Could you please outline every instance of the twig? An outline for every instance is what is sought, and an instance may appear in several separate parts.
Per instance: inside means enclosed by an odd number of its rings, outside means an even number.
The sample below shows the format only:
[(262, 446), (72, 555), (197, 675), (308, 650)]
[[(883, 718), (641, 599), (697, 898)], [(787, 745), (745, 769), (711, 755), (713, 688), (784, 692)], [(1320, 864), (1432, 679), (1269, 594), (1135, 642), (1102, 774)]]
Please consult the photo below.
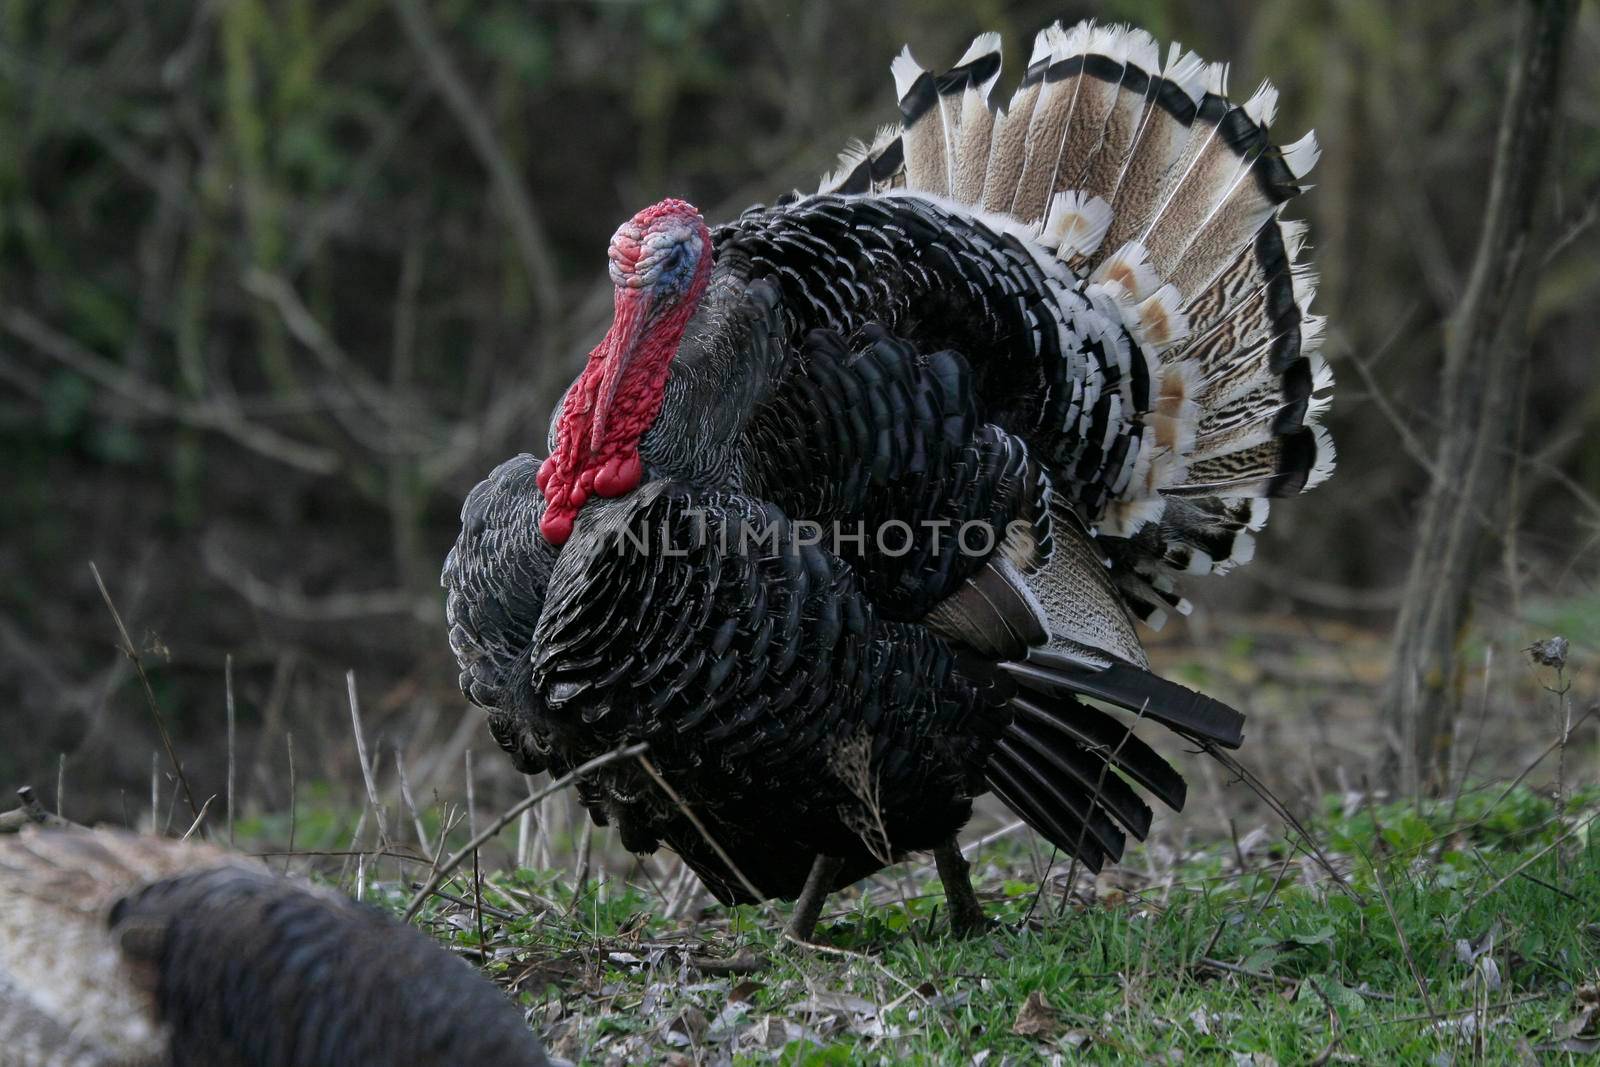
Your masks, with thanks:
[(785, 930), (782, 937), (787, 942), (820, 954), (861, 961), (872, 965), (910, 994), (927, 1003), (927, 998), (918, 989), (896, 974), (874, 956), (851, 950), (803, 940), (794, 936), (791, 932)]
[(961, 847), (962, 857), (970, 860), (984, 847), (994, 842), (1010, 835), (1023, 828), (1027, 827), (1027, 823), (1021, 819), (1017, 819), (1001, 828), (972, 841)]
[[(498, 199), (528, 275), (542, 328), (548, 331), (559, 315), (557, 276), (550, 250), (550, 242), (526, 186), (485, 117), (489, 112), (473, 94), (419, 0), (392, 0), (392, 5), (407, 36), (423, 60), (425, 70), (438, 89), (491, 178)], [(550, 359), (545, 362), (560, 369), (558, 360)]]
[(200, 811), (171, 739), (141, 658), (113, 601), (95, 563), (91, 561), (89, 567), (99, 591), (113, 619), (122, 641), (121, 651), (131, 662), (143, 688), (149, 709), (154, 719), (158, 732), (193, 815), (198, 820)]
[(334, 378), (346, 383), (352, 395), (385, 421), (388, 432), (401, 428), (397, 400), (381, 384), (372, 378), (342, 350), (302, 301), (292, 286), (280, 276), (252, 266), (244, 275), (243, 285), (246, 290), (273, 305), (290, 333), (321, 362), (323, 366)]
[[(1372, 872), (1384, 906), (1396, 933), (1403, 957), (1417, 986), (1425, 1007), (1431, 1013), (1435, 1010), (1426, 982), (1417, 964), (1403, 926), (1394, 907), (1383, 876), (1378, 866), (1364, 851), (1362, 853)], [(1381, 830), (1378, 837), (1381, 841)]]
[(1479, 903), (1496, 892), (1507, 882), (1521, 873), (1551, 851), (1555, 849), (1586, 828), (1600, 815), (1598, 810), (1527, 859), (1498, 880), (1486, 890), (1470, 899), (1457, 915), (1465, 915)]
[[(1474, 1014), (1483, 1010), (1480, 1004), (1472, 1007), (1373, 1020), (1353, 1025), (1350, 1029), (1368, 1029), (1380, 1026), (1416, 1022), (1442, 1020), (1458, 1016)], [(1548, 998), (1553, 995), (1553, 991), (1541, 991), (1512, 998), (1491, 1006), (1491, 1010), (1497, 1011)]]
[(426, 833), (424, 824), (414, 799), (406, 772), (402, 749), (397, 745), (395, 751), (395, 759), (402, 800), (412, 820), (417, 839), (423, 853), (432, 854), (433, 850)]
[(293, 855), (296, 829), (297, 811), (296, 767), (295, 762), (292, 730), (285, 733), (288, 764), (289, 788), (289, 821), (288, 850), (285, 855), (284, 872), (288, 872), (290, 859)]
[(474, 849), (472, 854), (473, 864), (473, 905), (479, 942), (480, 963), (487, 966), (489, 960), (488, 942), (483, 919), (482, 887), (479, 849)]
[(347, 670), (346, 677), (348, 699), (358, 757), (368, 798), (374, 812), (382, 846), (386, 848), (391, 844), (384, 809), (377, 790), (372, 766), (368, 754), (360, 713), (355, 675), (353, 670)]
[(432, 606), (425, 609), (417, 596), (402, 589), (338, 593), (311, 598), (296, 590), (273, 585), (256, 576), (226, 552), (214, 537), (207, 536), (201, 542), (201, 558), (207, 572), (255, 608), (288, 619), (304, 622), (344, 622), (364, 620), (375, 616), (408, 615), (420, 618), (431, 617)]
[(47, 811), (38, 800), (30, 786), (22, 786), (15, 792), (21, 804), (19, 808), (0, 813), (0, 833), (10, 833), (17, 832), (25, 825), (38, 825), (51, 828), (80, 828), (76, 824)]
[(671, 785), (666, 782), (649, 759), (641, 754), (637, 759), (646, 772), (667, 795), (739, 881), (755, 901), (766, 902), (767, 896), (754, 886), (731, 857), (715, 839), (694, 812), (685, 803)]
[(227, 770), (226, 783), (227, 827), (229, 846), (233, 848), (235, 841), (234, 827), (235, 811), (236, 742), (236, 711), (232, 653), (225, 656), (225, 703), (227, 719)]
[(465, 748), (464, 759), (466, 783), (466, 812), (469, 835), (477, 834), (476, 811), (476, 798), (474, 764), (472, 747)]
[(1265, 784), (1240, 762), (1225, 751), (1210, 743), (1205, 743), (1202, 747), (1227, 768), (1272, 808), (1277, 815), (1300, 836), (1300, 841), (1290, 841), (1318, 863), (1340, 889), (1363, 907), (1367, 902), (1364, 896), (1351, 886), (1332, 864), (1310, 833)]
[(1196, 965), (1273, 982), (1283, 985), (1299, 986), (1300, 980), (1286, 976), (1281, 976), (1270, 972), (1255, 970), (1209, 957), (1201, 957)]
[[(643, 754), (648, 748), (648, 744), (643, 742), (613, 750), (589, 761), (550, 783), (547, 787), (516, 802), (464, 846), (438, 865), (428, 879), (412, 898), (403, 916), (403, 921), (410, 922), (426, 900), (453, 870), (478, 848), (497, 834), (523, 811), (547, 795), (554, 793), (593, 771), (622, 759)], [(441, 848), (445, 839), (441, 836)]]
[(57, 332), (19, 308), (8, 309), (0, 320), (5, 329), (42, 353), (89, 378), (147, 412), (198, 429), (219, 433), (240, 445), (284, 465), (319, 475), (335, 474), (344, 464), (337, 453), (287, 437), (271, 429), (251, 422), (230, 405), (219, 402), (189, 402), (174, 396)]
[(194, 821), (186, 831), (181, 835), (180, 840), (187, 841), (200, 827), (212, 801), (216, 798), (214, 794), (202, 804), (201, 809)]
[(302, 850), (271, 849), (254, 851), (248, 854), (261, 858), (295, 857), (352, 858), (359, 855), (388, 858), (411, 863), (428, 864), (432, 862), (431, 858), (398, 849), (389, 850), (375, 849), (316, 849)]
[[(581, 896), (584, 892), (589, 878), (594, 825), (592, 820), (585, 820), (581, 833), (578, 852), (574, 870), (573, 889), (574, 897)], [(663, 905), (671, 903), (665, 900)]]
[[(433, 892), (434, 896), (465, 908), (479, 908), (483, 913), (499, 919), (504, 922), (514, 922), (518, 920), (519, 916), (503, 909), (482, 902), (481, 893), (476, 902), (456, 895), (446, 891), (441, 888), (436, 888)], [(416, 888), (417, 883), (413, 883), (411, 887)]]
[(1321, 1067), (1330, 1060), (1341, 1042), (1341, 1020), (1331, 1000), (1314, 977), (1308, 977), (1307, 981), (1313, 991), (1322, 1002), (1328, 1012), (1330, 1033), (1328, 1043), (1308, 1065), (1308, 1067)]
[(755, 956), (745, 950), (729, 958), (713, 958), (686, 954), (687, 965), (707, 975), (743, 975), (757, 973), (767, 970), (771, 965), (770, 961), (763, 957)]

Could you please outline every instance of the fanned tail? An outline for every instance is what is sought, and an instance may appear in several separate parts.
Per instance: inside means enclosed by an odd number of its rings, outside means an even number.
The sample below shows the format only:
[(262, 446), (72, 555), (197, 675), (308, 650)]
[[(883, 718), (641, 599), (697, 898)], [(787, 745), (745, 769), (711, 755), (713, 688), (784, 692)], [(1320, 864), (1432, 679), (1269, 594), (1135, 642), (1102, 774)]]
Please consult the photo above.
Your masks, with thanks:
[[(1141, 423), (1140, 447), (1129, 451), (1115, 494), (1101, 513), (1081, 515), (1131, 614), (1158, 626), (1169, 609), (1188, 610), (1174, 583), (1178, 574), (1223, 573), (1253, 556), (1253, 536), (1267, 520), (1267, 498), (1299, 494), (1327, 479), (1334, 467), (1334, 447), (1321, 424), (1333, 379), (1319, 352), (1324, 323), (1308, 311), (1317, 279), (1299, 259), (1306, 243), (1304, 224), (1281, 220), (1282, 205), (1299, 194), (1319, 151), (1312, 134), (1281, 148), (1270, 139), (1278, 92), (1265, 83), (1241, 105), (1226, 98), (1227, 69), (1172, 44), (1163, 63), (1155, 40), (1142, 30), (1083, 22), (1067, 30), (1056, 23), (1037, 35), (1024, 76), (1003, 109), (992, 98), (1002, 64), (998, 35), (985, 34), (943, 75), (924, 70), (906, 50), (893, 64), (902, 122), (845, 154), (820, 191), (867, 195), (927, 195), (982, 216), (1003, 214), (1080, 275), (1094, 304), (1122, 322), (1146, 363), (1152, 385), (1145, 410), (1122, 409)], [(1051, 602), (1050, 585), (1079, 582), (1049, 568), (1040, 576), (1040, 599)]]

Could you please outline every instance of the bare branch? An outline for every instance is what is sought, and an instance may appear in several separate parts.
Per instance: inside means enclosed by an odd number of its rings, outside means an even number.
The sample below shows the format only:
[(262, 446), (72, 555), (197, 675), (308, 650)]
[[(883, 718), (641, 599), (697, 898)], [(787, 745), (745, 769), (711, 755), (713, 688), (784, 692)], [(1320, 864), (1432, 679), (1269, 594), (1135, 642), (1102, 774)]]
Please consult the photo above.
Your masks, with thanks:
[(488, 109), (476, 99), (419, 0), (392, 0), (392, 5), (407, 36), (423, 60), (424, 66), (491, 178), (529, 278), (542, 327), (548, 332), (558, 316), (557, 276), (550, 250), (550, 241), (529, 192), (487, 119)]
[(519, 816), (523, 812), (545, 797), (562, 789), (595, 770), (622, 759), (643, 754), (649, 747), (643, 742), (613, 750), (587, 762), (548, 784), (545, 788), (520, 799), (447, 859), (439, 863), (427, 881), (415, 893), (404, 914), (403, 921), (410, 922), (426, 900), (444, 881), (454, 869)]
[(185, 401), (87, 349), (65, 335), (56, 332), (21, 308), (11, 307), (0, 318), (0, 326), (41, 353), (78, 372), (148, 412), (194, 428), (216, 432), (257, 453), (287, 466), (324, 476), (340, 470), (344, 461), (336, 453), (286, 437), (274, 430), (247, 421), (237, 410), (215, 401), (197, 403)]
[(115, 605), (95, 563), (91, 561), (89, 566), (96, 585), (113, 619), (122, 642), (121, 651), (130, 660), (141, 683), (148, 705), (164, 747), (196, 822), (201, 818), (201, 810), (196, 802), (145, 670), (143, 662)]

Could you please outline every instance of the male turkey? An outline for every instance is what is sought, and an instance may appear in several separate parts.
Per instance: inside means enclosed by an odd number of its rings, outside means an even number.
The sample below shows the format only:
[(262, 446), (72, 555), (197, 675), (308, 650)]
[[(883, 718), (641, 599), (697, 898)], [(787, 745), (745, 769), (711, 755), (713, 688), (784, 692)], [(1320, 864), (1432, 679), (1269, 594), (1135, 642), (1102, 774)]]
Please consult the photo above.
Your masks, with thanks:
[(581, 800), (634, 851), (673, 847), (723, 902), (800, 897), (790, 931), (809, 937), (824, 896), (914, 851), (933, 850), (958, 932), (983, 921), (955, 841), (976, 796), (990, 790), (1051, 842), (1096, 870), (1149, 828), (1152, 813), (1134, 786), (1181, 808), (1185, 783), (1130, 727), (1147, 718), (1207, 747), (1239, 745), (1243, 718), (1231, 708), (1152, 675), (1134, 625), (1188, 609), (1173, 580), (1183, 573), (1221, 573), (1250, 558), (1271, 497), (1295, 495), (1328, 477), (1334, 450), (1317, 421), (1332, 381), (1320, 358), (1302, 226), (1278, 218), (1318, 154), (1311, 135), (1282, 150), (1269, 140), (1276, 93), (1266, 84), (1241, 106), (1225, 98), (1226, 69), (1173, 46), (1163, 64), (1148, 33), (1087, 23), (1043, 30), (1009, 106), (990, 103), (1002, 67), (998, 34), (981, 35), (953, 68), (936, 76), (903, 52), (893, 65), (902, 122), (846, 153), (815, 195), (792, 194), (712, 230), (688, 204), (670, 199), (638, 213), (610, 242), (616, 320), (557, 409), (545, 462), (518, 455), (471, 492), (443, 578), (462, 687), (521, 770), (560, 772), (625, 743), (649, 742), (647, 760), (613, 763), (581, 782)]
[(104, 830), (26, 831), (0, 837), (0, 1067), (386, 1067), (498, 1064), (543, 1067), (548, 1062), (520, 1013), (497, 989), (423, 935), (333, 892), (274, 876), (257, 862), (213, 848)]

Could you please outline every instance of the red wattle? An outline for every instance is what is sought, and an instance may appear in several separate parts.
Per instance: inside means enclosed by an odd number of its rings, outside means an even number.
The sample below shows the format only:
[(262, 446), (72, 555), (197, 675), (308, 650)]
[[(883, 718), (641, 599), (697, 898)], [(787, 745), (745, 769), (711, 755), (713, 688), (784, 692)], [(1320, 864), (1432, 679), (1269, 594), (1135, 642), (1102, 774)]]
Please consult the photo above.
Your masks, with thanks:
[(540, 529), (543, 536), (553, 545), (563, 545), (569, 538), (573, 529), (575, 512), (565, 508), (559, 509), (553, 504), (546, 509), (540, 523)]
[[(540, 523), (541, 533), (554, 545), (569, 539), (578, 513), (591, 496), (617, 497), (636, 489), (644, 478), (638, 445), (661, 411), (670, 365), (709, 280), (713, 257), (709, 231), (695, 209), (681, 201), (667, 200), (636, 215), (613, 239), (610, 255), (615, 286), (613, 324), (567, 395), (557, 428), (555, 452), (542, 464), (535, 480), (548, 505)], [(647, 251), (653, 260), (661, 247), (647, 239), (647, 233), (675, 234), (674, 240), (698, 240), (693, 277), (656, 291), (653, 266), (649, 281), (638, 280), (635, 271)]]
[(593, 483), (594, 492), (601, 497), (613, 497), (621, 495), (637, 487), (642, 479), (642, 464), (636, 449), (625, 456), (611, 458), (594, 474)]

